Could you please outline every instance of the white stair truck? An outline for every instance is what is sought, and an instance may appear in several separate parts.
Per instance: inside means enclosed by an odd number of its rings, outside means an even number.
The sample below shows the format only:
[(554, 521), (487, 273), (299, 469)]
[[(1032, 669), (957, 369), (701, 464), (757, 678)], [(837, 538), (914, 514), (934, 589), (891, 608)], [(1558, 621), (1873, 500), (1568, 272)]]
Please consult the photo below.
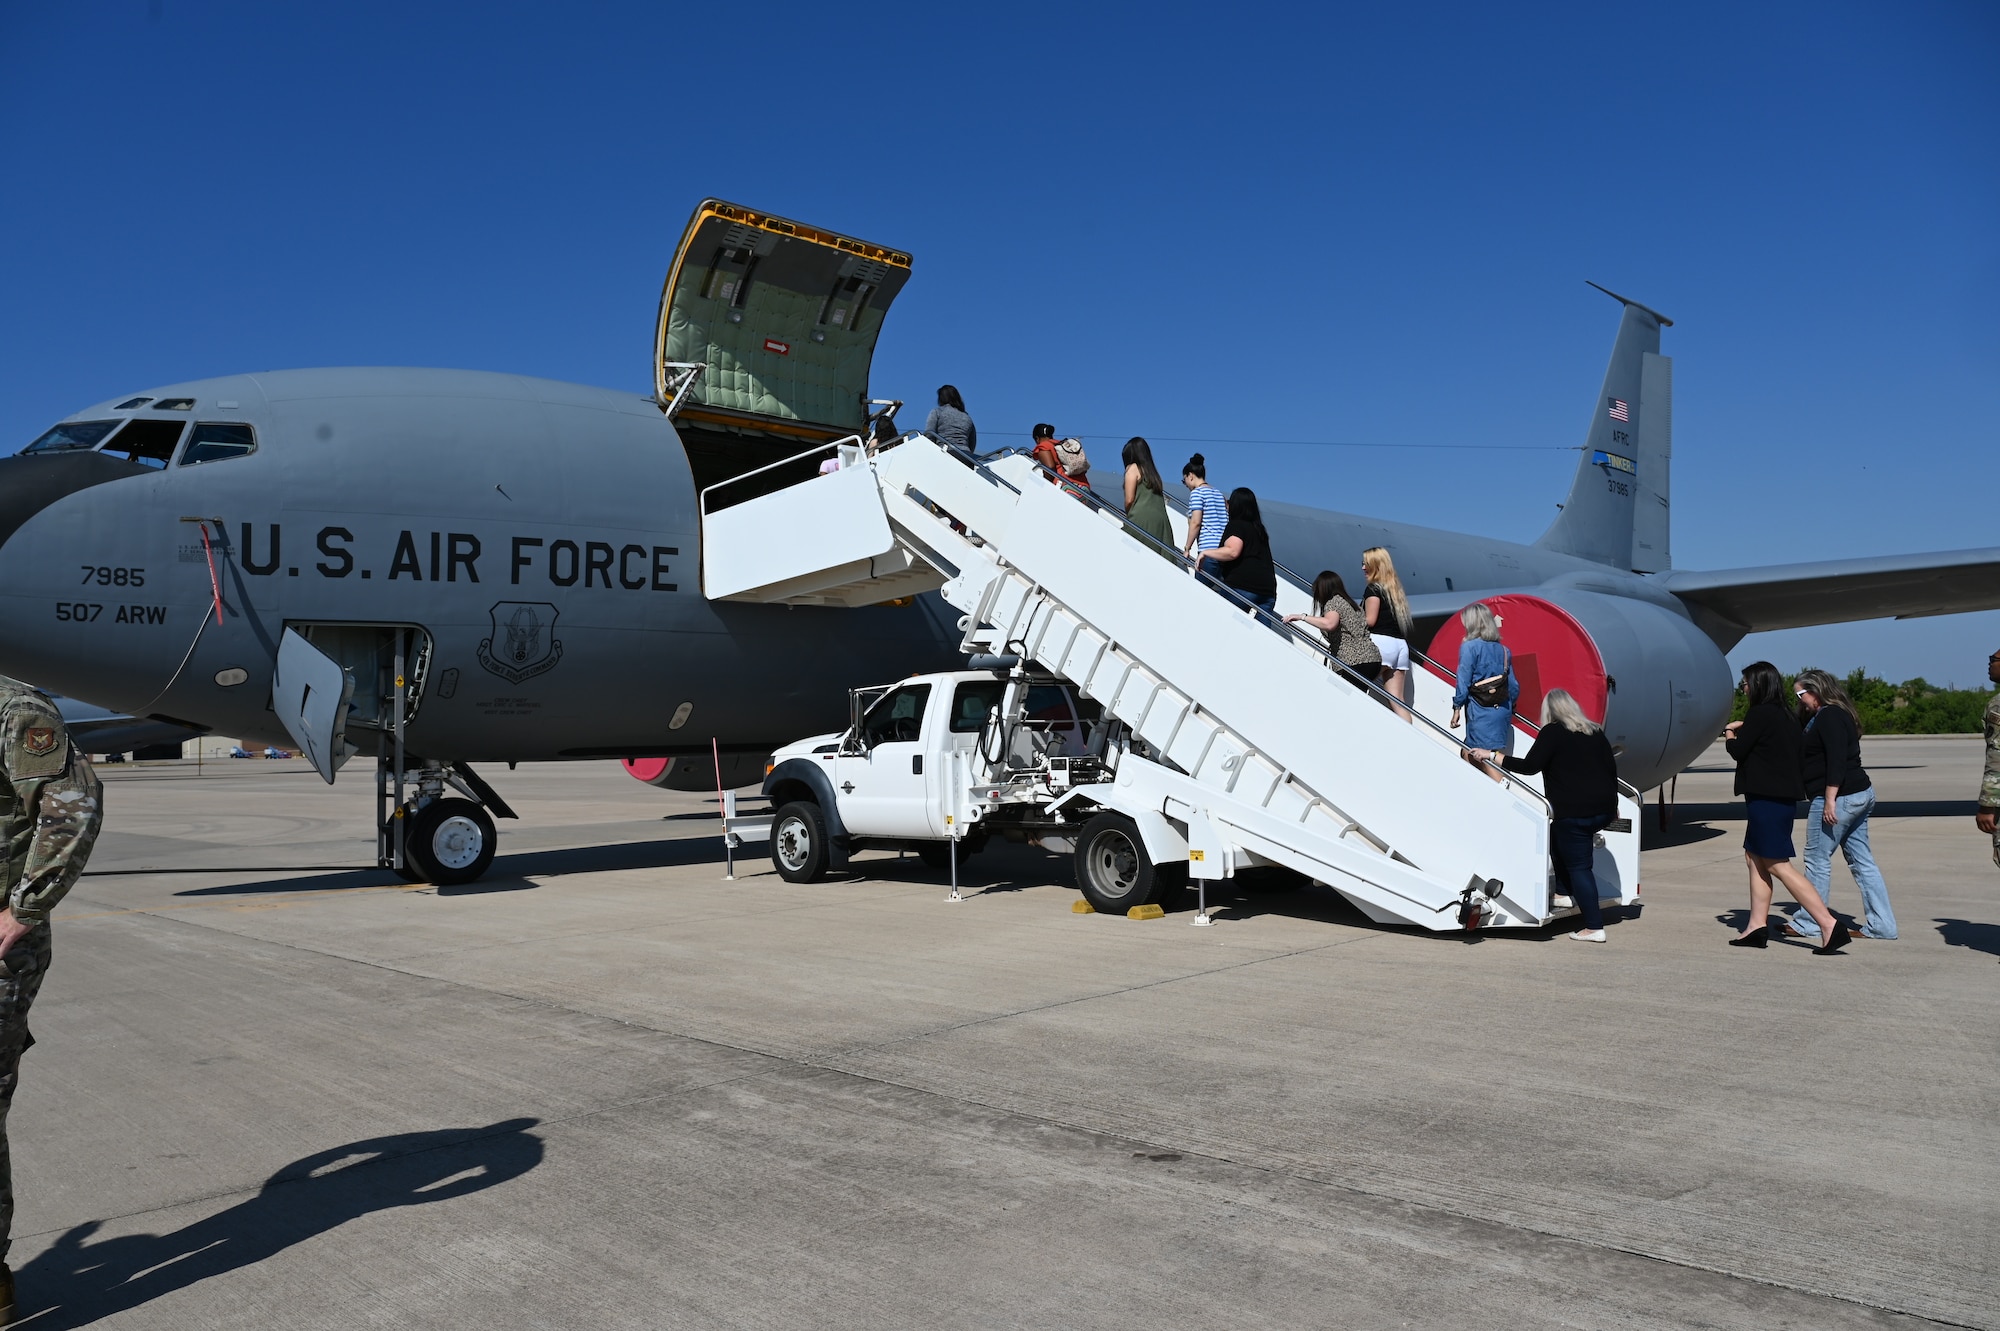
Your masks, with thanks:
[[(809, 879), (866, 845), (910, 845), (936, 865), (998, 833), (1076, 849), (1079, 885), (1097, 908), (1122, 910), (1253, 865), (1281, 865), (1335, 888), (1372, 919), (1438, 929), (1539, 926), (1556, 917), (1548, 857), (1549, 808), (1536, 782), (1465, 762), (1462, 744), (1419, 707), (1414, 718), (1390, 709), (1387, 696), (1344, 673), (1318, 640), (1219, 592), (1099, 504), (1058, 485), (1024, 455), (975, 459), (915, 434), (876, 455), (842, 444), (839, 470), (731, 505), (729, 491), (755, 472), (703, 492), (703, 591), (712, 599), (860, 606), (935, 588), (957, 609), (971, 668), (855, 692), (849, 729), (781, 749), (767, 778), (774, 863), (788, 879)], [(1631, 901), (1638, 892), (1637, 794), (1627, 788), (1596, 857), (1605, 900)], [(1302, 608), (1300, 588), (1284, 584), (1279, 609)]]

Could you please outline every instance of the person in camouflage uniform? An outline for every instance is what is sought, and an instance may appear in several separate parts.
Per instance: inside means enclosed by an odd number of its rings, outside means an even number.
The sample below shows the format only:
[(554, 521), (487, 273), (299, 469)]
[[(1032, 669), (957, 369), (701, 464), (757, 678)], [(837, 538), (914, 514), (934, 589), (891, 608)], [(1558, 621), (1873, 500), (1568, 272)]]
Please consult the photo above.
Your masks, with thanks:
[(12, 1320), (14, 1308), (13, 1276), (4, 1259), (10, 1244), (14, 1205), (5, 1122), (17, 1086), (20, 1057), (33, 1042), (27, 1023), (29, 1009), (52, 963), (50, 911), (76, 881), (90, 854), (101, 825), (101, 785), (87, 757), (73, 749), (57, 708), (46, 696), (18, 681), (0, 675), (0, 843), (6, 855), (6, 906), (0, 910), (0, 1325)]
[[(1984, 714), (1985, 760), (1977, 817), (1977, 828), (1993, 838), (1995, 866), (2000, 866), (2000, 691), (1989, 702)], [(1989, 680), (2000, 685), (2000, 650), (1988, 658)]]

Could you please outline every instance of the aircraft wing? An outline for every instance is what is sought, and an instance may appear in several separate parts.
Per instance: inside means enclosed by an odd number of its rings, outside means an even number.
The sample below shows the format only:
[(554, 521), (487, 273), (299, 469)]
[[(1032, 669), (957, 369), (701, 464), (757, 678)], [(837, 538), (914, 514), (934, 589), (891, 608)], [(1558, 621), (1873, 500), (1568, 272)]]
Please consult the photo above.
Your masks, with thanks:
[(175, 724), (130, 716), (60, 695), (50, 695), (57, 705), (66, 729), (78, 748), (86, 753), (121, 752), (163, 744), (180, 743), (199, 736), (202, 732)]
[(2000, 546), (1979, 549), (1898, 556), (1869, 557), (1739, 569), (1669, 572), (1656, 575), (1655, 582), (1693, 607), (1707, 610), (1747, 633), (1887, 617), (1908, 618), (2000, 608)]

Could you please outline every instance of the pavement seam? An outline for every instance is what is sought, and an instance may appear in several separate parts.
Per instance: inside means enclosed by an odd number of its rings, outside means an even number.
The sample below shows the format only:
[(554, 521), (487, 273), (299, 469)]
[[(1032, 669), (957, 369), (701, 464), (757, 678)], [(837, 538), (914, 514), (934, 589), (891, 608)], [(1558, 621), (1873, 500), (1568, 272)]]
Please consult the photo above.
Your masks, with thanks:
[[(1932, 1325), (1981, 1331), (1975, 1324), (1954, 1321), (1695, 1261), (1672, 1258), (1624, 1245), (1566, 1234), (1517, 1220), (1504, 1219), (1323, 1177), (1294, 1166), (1275, 1166), (1123, 1132), (1111, 1133), (1044, 1112), (1008, 1106), (845, 1067), (830, 1060), (994, 1022), (1210, 975), (1395, 935), (1374, 934), (1237, 961), (1204, 970), (959, 1023), (885, 1041), (855, 1045), (818, 1055), (781, 1053), (583, 1009), (545, 998), (511, 994), (460, 980), (408, 970), (389, 963), (345, 957), (283, 941), (256, 938), (219, 929), (195, 919), (180, 921), (248, 942), (268, 944), (330, 960), (357, 964), (514, 1003), (582, 1016), (708, 1047), (770, 1060), (778, 1064), (539, 1121), (537, 1126), (580, 1124), (594, 1118), (721, 1087), (777, 1077), (789, 1068), (827, 1073), (1087, 1135), (1177, 1151), (1193, 1157), (1417, 1210), (1713, 1275), (1907, 1317)], [(129, 1213), (124, 1219), (258, 1190), (235, 1189)], [(458, 1142), (383, 1159), (397, 1159), (455, 1147), (491, 1134), (475, 1134)]]

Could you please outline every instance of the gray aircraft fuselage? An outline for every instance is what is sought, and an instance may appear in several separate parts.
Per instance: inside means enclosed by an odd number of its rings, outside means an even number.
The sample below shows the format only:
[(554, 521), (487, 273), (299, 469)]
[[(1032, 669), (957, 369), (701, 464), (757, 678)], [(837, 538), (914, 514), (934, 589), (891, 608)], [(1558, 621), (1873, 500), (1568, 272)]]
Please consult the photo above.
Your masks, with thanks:
[[(256, 432), (252, 454), (154, 467), (81, 450), (0, 458), (0, 670), (95, 703), (270, 744), (290, 739), (268, 704), (277, 642), (286, 624), (410, 626), (433, 644), (423, 694), (407, 735), (413, 752), (443, 759), (502, 761), (724, 752), (753, 754), (841, 723), (845, 687), (950, 665), (959, 636), (951, 610), (935, 597), (862, 610), (711, 603), (700, 594), (698, 496), (675, 430), (652, 400), (628, 393), (493, 373), (409, 369), (319, 369), (232, 376), (148, 390), (144, 406), (120, 411), (115, 398), (70, 419), (243, 423)], [(1645, 788), (1701, 750), (1729, 705), (1724, 658), (1669, 594), (1599, 563), (1533, 547), (1273, 503), (1265, 512), (1278, 556), (1308, 578), (1323, 566), (1357, 579), (1362, 548), (1389, 545), (1412, 595), (1445, 594), (1462, 604), (1484, 590), (1533, 588), (1587, 624), (1617, 682), (1607, 722), (1631, 780)]]
[[(832, 724), (844, 713), (843, 686), (948, 665), (955, 638), (937, 598), (857, 611), (712, 604), (701, 596), (696, 498), (687, 457), (657, 405), (634, 394), (500, 374), (408, 369), (324, 369), (237, 376), (171, 386), (145, 395), (154, 401), (193, 398), (191, 411), (90, 409), (73, 419), (153, 418), (249, 424), (256, 452), (206, 463), (153, 467), (82, 451), (0, 458), (0, 670), (90, 702), (262, 742), (289, 742), (268, 703), (277, 642), (286, 623), (412, 625), (434, 642), (425, 690), (407, 735), (413, 752), (445, 758), (516, 761), (625, 755), (760, 751)], [(223, 619), (210, 622), (218, 583)]]

